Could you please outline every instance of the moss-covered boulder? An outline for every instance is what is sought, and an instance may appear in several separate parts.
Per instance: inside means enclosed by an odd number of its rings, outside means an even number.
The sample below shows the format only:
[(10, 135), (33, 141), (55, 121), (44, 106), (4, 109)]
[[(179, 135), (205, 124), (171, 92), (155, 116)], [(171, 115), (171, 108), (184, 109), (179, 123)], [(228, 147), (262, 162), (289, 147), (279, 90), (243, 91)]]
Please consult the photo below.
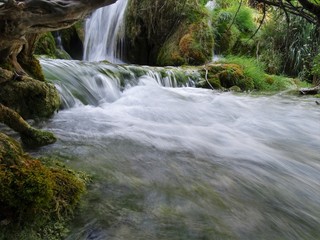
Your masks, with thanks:
[(231, 88), (235, 89), (235, 85), (243, 91), (250, 90), (254, 89), (254, 83), (252, 79), (245, 76), (243, 68), (239, 65), (235, 64), (216, 64), (212, 63), (204, 66), (200, 71), (202, 80), (198, 82), (197, 87), (210, 88), (219, 89), (223, 88), (227, 88), (227, 89)]
[[(0, 83), (0, 103), (18, 112), (24, 119), (43, 117), (49, 117), (59, 108), (60, 104), (60, 98), (58, 93), (54, 85), (44, 82), (33, 79), (29, 77), (14, 77), (13, 79)], [(3, 73), (8, 71), (2, 70)]]
[(20, 165), (23, 159), (23, 151), (19, 143), (15, 140), (2, 133), (0, 133), (0, 166), (4, 165), (7, 166), (16, 165)]
[(127, 54), (128, 61), (134, 63), (154, 65), (171, 65), (175, 66), (185, 64), (202, 64), (211, 59), (213, 48), (213, 36), (206, 11), (202, 5), (196, 0), (179, 1), (175, 0), (168, 1), (162, 0), (156, 2), (148, 0), (131, 0), (126, 11), (126, 26), (125, 30), (126, 34)]
[(199, 21), (201, 22), (193, 23), (187, 26), (181, 25), (175, 33), (167, 40), (166, 40), (159, 53), (157, 59), (157, 64), (165, 66), (167, 65), (176, 66), (185, 64), (196, 65), (200, 65), (206, 62), (211, 60), (213, 51), (213, 47), (214, 45), (212, 32), (207, 22), (203, 21)]
[(0, 133), (0, 232), (9, 239), (23, 239), (18, 237), (19, 232), (26, 229), (36, 232), (39, 239), (50, 239), (43, 236), (41, 230), (47, 227), (47, 224), (54, 222), (58, 223), (65, 217), (69, 215), (79, 202), (81, 196), (85, 189), (85, 181), (81, 179), (78, 174), (64, 167), (52, 164), (50, 167), (45, 165), (39, 160), (35, 159), (24, 153), (19, 143), (4, 134)]

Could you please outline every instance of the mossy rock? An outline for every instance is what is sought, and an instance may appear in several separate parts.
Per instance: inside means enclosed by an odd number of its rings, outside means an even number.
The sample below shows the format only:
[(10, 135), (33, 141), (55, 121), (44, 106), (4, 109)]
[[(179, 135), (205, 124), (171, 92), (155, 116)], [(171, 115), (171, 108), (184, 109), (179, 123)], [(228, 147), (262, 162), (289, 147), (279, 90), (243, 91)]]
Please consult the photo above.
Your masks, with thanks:
[(129, 1), (129, 4), (126, 13), (126, 24), (125, 28), (127, 49), (127, 57), (130, 62), (141, 64), (164, 66), (177, 66), (185, 64), (200, 65), (212, 58), (213, 42), (213, 33), (208, 23), (208, 15), (204, 9), (197, 0), (177, 1), (168, 1), (162, 0), (155, 2), (144, 0), (140, 1), (136, 0)]
[[(34, 159), (27, 154), (23, 152), (20, 144), (6, 135), (0, 133), (0, 224), (0, 231), (8, 237), (7, 239), (19, 239), (14, 237), (18, 232), (29, 228), (30, 231), (36, 232), (40, 239), (48, 239), (41, 237), (41, 229), (46, 228), (48, 223), (57, 222), (70, 215), (80, 200), (81, 195), (85, 192), (85, 180), (81, 179), (77, 173), (60, 165), (54, 165), (46, 166), (40, 160)], [(8, 162), (8, 156), (11, 156)], [(6, 159), (4, 163), (2, 159)]]
[(23, 159), (23, 151), (21, 145), (15, 140), (2, 133), (0, 133), (0, 166), (3, 165), (9, 166), (14, 165), (20, 165)]
[(254, 88), (254, 84), (252, 79), (246, 77), (241, 66), (236, 64), (210, 64), (205, 66), (200, 70), (202, 80), (197, 85), (197, 87), (209, 88), (213, 87), (214, 89), (229, 88), (236, 86), (240, 88), (243, 91), (250, 90)]
[(20, 80), (13, 80), (0, 84), (0, 103), (18, 112), (24, 119), (35, 118), (49, 117), (60, 107), (60, 98), (58, 93), (54, 85), (36, 80), (28, 77), (24, 77)]
[(197, 23), (193, 23), (188, 26), (181, 25), (175, 34), (165, 42), (159, 53), (157, 60), (157, 64), (162, 66), (169, 65), (178, 66), (183, 64), (196, 65), (200, 65), (206, 62), (211, 60), (214, 46), (213, 33), (211, 30), (209, 25), (203, 21)]
[(36, 44), (36, 47), (34, 53), (38, 55), (45, 55), (50, 57), (55, 58), (56, 54), (56, 44), (53, 36), (51, 32), (47, 32), (49, 33), (45, 33), (41, 36), (40, 37)]

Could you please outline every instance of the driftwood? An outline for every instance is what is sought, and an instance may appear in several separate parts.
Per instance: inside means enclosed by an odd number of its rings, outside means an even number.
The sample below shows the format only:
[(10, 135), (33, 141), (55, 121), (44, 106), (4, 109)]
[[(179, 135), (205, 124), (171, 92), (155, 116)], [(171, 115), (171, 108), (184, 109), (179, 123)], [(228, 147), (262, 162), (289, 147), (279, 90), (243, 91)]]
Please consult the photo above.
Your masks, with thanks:
[(25, 74), (25, 73), (16, 58), (24, 47), (28, 53), (28, 39), (30, 35), (66, 28), (70, 26), (96, 9), (116, 2), (118, 0), (0, 0), (0, 62), (9, 61), (18, 74)]
[(320, 85), (317, 86), (312, 88), (303, 88), (299, 90), (301, 94), (306, 95), (314, 95), (320, 93)]

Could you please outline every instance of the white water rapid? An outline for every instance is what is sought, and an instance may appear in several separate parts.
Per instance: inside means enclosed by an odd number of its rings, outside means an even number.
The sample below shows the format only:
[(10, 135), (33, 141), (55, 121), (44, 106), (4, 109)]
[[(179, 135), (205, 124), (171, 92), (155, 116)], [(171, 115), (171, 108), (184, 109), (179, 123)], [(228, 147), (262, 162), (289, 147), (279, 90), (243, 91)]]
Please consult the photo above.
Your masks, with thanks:
[(96, 10), (88, 20), (87, 19), (85, 30), (84, 55), (84, 60), (91, 61), (99, 61), (106, 60), (113, 63), (122, 63), (123, 50), (124, 42), (124, 14), (128, 0), (118, 0), (117, 2), (109, 6)]
[(41, 60), (47, 78), (57, 85), (65, 102), (65, 108), (40, 126), (55, 133), (59, 137), (57, 143), (37, 150), (32, 154), (56, 156), (73, 168), (89, 173), (93, 179), (80, 211), (76, 214), (67, 240), (114, 240), (118, 239), (135, 240), (166, 240), (170, 239), (193, 240), (201, 239), (264, 240), (276, 239), (287, 240), (320, 240), (320, 110), (313, 97), (299, 97), (282, 94), (271, 96), (252, 96), (244, 94), (237, 95), (187, 87), (171, 88), (180, 84), (164, 84), (173, 81), (174, 74), (164, 82), (158, 73), (150, 74), (150, 68), (143, 71), (135, 66), (120, 67), (113, 65), (85, 63), (74, 61)]

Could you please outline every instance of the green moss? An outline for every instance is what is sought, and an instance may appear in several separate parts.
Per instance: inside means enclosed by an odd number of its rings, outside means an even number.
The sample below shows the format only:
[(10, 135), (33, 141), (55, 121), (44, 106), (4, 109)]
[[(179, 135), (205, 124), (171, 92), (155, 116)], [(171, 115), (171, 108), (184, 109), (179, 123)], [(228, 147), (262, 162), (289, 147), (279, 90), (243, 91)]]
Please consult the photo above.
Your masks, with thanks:
[(38, 147), (43, 146), (54, 143), (57, 140), (54, 134), (50, 132), (38, 130), (32, 128), (28, 133), (20, 134), (22, 142), (29, 147)]
[[(43, 239), (62, 239), (66, 229), (65, 220), (71, 216), (73, 211), (79, 202), (81, 196), (85, 190), (85, 180), (81, 179), (78, 174), (66, 168), (59, 165), (54, 165), (46, 166), (39, 160), (33, 159), (22, 151), (21, 146), (5, 135), (0, 134), (0, 159), (7, 155), (4, 151), (9, 151), (14, 150), (16, 160), (19, 164), (13, 163), (4, 165), (1, 161), (0, 168), (0, 239), (28, 239), (32, 240)], [(8, 145), (12, 145), (13, 141), (14, 148), (7, 148)], [(3, 142), (9, 141), (6, 145)]]
[[(64, 50), (74, 59), (82, 60), (83, 54), (83, 43), (81, 39), (83, 38), (83, 34), (80, 30), (81, 23), (77, 24), (79, 25), (74, 25), (69, 28), (61, 30), (59, 32), (61, 36), (61, 39)], [(81, 36), (78, 35), (80, 34)]]
[(241, 56), (228, 56), (222, 61), (226, 63), (231, 63), (239, 65), (243, 69), (243, 73), (245, 81), (252, 86), (248, 89), (253, 89), (261, 91), (279, 91), (294, 87), (297, 86), (296, 85), (293, 79), (282, 76), (269, 75), (265, 73), (264, 68), (266, 67), (262, 63), (253, 58), (250, 58)]
[[(0, 62), (0, 67), (7, 70), (12, 71), (14, 71), (14, 69), (12, 65), (9, 61), (2, 61), (4, 62)], [(1, 75), (1, 70), (0, 73)]]
[(199, 2), (195, 0), (179, 1), (168, 1), (160, 0), (155, 3), (145, 0), (141, 1), (133, 0), (129, 3), (126, 15), (126, 35), (128, 47), (128, 58), (131, 62), (143, 64), (166, 66), (176, 66), (186, 64), (202, 64), (211, 58), (213, 47), (213, 34), (208, 24), (208, 17), (204, 9)]
[(194, 65), (198, 65), (203, 64), (211, 59), (214, 45), (213, 38), (213, 33), (207, 23), (203, 21), (197, 23), (193, 23), (189, 25), (181, 25), (177, 31), (165, 42), (159, 53), (157, 61), (157, 65), (168, 66), (177, 66), (187, 64)]
[(199, 82), (198, 87), (211, 88), (211, 85), (215, 89), (226, 88), (230, 88), (235, 86), (239, 87), (242, 91), (253, 90), (254, 86), (252, 79), (246, 77), (244, 73), (244, 69), (240, 65), (236, 64), (210, 64), (205, 66), (205, 68), (201, 70), (201, 76), (204, 81)]
[(12, 138), (11, 138), (0, 132), (0, 166), (2, 165), (6, 165), (8, 166), (13, 165), (17, 165), (21, 163), (23, 155), (23, 152), (21, 147), (19, 143)]
[(39, 39), (36, 44), (36, 47), (34, 53), (40, 55), (46, 55), (50, 57), (55, 58), (56, 54), (56, 46), (54, 38), (51, 32), (50, 32), (43, 34)]
[(23, 69), (32, 77), (40, 81), (45, 81), (45, 77), (44, 77), (40, 63), (38, 59), (34, 56), (33, 55), (29, 56), (22, 56), (18, 55), (18, 61)]
[(11, 81), (1, 84), (0, 91), (0, 102), (6, 106), (11, 108), (19, 113), (22, 117), (26, 119), (30, 118), (45, 117), (49, 117), (59, 108), (60, 104), (60, 98), (58, 93), (55, 87), (51, 84), (39, 81), (29, 78), (25, 77), (22, 81)]

